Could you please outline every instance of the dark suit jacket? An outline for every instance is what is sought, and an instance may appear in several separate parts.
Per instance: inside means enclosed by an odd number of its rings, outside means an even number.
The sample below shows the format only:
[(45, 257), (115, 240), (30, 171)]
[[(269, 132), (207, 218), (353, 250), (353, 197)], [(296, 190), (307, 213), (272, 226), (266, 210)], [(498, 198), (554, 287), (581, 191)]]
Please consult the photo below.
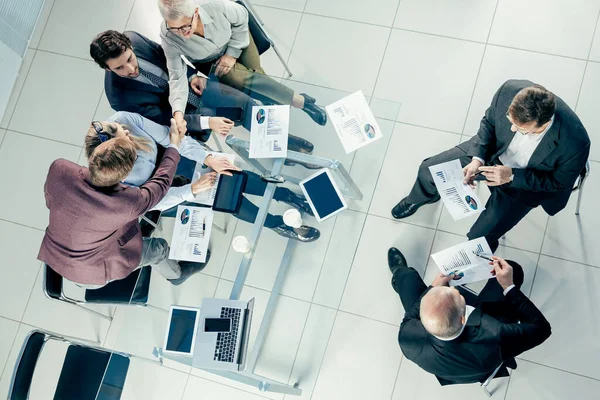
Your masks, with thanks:
[[(523, 190), (533, 205), (541, 205), (548, 214), (553, 215), (565, 207), (577, 177), (583, 171), (590, 152), (590, 140), (586, 131), (578, 117), (561, 99), (557, 97), (557, 105), (552, 126), (542, 139), (532, 156), (526, 169), (513, 169), (514, 180), (508, 185), (512, 188)], [(470, 156), (480, 157), (490, 164), (498, 163), (498, 157), (506, 150), (515, 134), (510, 130), (511, 124), (506, 115), (513, 98), (521, 89), (534, 85), (528, 80), (508, 80), (496, 93), (482, 120), (477, 135), (459, 146)]]
[(123, 279), (138, 267), (141, 259), (142, 237), (137, 219), (161, 200), (169, 189), (180, 158), (177, 149), (169, 148), (165, 152), (161, 162), (154, 174), (146, 183), (138, 188), (121, 184), (108, 188), (101, 188), (92, 186), (88, 169), (63, 159), (55, 160), (50, 167), (44, 189), (47, 207), (50, 211), (49, 223), (37, 258), (44, 262), (66, 279), (83, 284), (104, 284), (112, 280)]
[(408, 311), (400, 326), (399, 339), (400, 346), (405, 357), (419, 365), (423, 369), (435, 375), (441, 382), (452, 383), (466, 383), (483, 382), (502, 363), (544, 342), (551, 335), (551, 328), (549, 323), (537, 308), (516, 286), (508, 292), (506, 297), (520, 323), (509, 324), (503, 323), (477, 309), (472, 312), (462, 333), (458, 338), (450, 341), (442, 341), (427, 332), (421, 322), (419, 312), (421, 298), (416, 302), (412, 310)]
[[(137, 113), (159, 124), (169, 126), (172, 115), (169, 100), (169, 89), (161, 89), (154, 86), (119, 76), (110, 70), (106, 70), (104, 86), (107, 98), (112, 108), (117, 111), (127, 111)], [(131, 40), (134, 53), (137, 57), (147, 61), (162, 69), (168, 74), (164, 52), (160, 45), (138, 33), (131, 31), (127, 31), (123, 33)], [(188, 77), (194, 74), (195, 70), (188, 67)]]

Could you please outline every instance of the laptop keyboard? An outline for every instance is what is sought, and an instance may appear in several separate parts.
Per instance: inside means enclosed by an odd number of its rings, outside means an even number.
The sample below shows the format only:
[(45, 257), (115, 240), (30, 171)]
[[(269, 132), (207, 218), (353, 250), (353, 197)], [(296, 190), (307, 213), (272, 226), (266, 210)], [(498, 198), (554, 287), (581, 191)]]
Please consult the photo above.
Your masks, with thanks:
[(222, 307), (220, 318), (226, 318), (231, 319), (231, 332), (219, 332), (217, 335), (217, 342), (215, 347), (214, 360), (224, 362), (234, 362), (237, 338), (241, 312), (241, 308)]

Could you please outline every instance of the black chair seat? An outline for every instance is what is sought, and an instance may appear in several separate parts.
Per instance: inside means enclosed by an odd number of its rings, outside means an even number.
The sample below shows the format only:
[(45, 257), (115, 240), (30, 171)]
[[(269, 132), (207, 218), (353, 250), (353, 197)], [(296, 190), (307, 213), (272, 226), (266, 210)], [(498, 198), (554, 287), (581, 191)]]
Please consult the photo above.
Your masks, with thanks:
[(85, 295), (86, 302), (91, 303), (118, 304), (129, 303), (133, 305), (143, 305), (147, 303), (148, 299), (151, 274), (151, 267), (145, 266), (133, 272), (124, 279), (111, 282), (100, 289), (86, 290)]
[[(130, 360), (122, 356), (105, 351), (74, 345), (70, 345), (67, 351), (53, 400), (93, 400), (102, 398), (108, 400), (116, 400), (120, 399)], [(98, 394), (102, 393), (102, 397)]]

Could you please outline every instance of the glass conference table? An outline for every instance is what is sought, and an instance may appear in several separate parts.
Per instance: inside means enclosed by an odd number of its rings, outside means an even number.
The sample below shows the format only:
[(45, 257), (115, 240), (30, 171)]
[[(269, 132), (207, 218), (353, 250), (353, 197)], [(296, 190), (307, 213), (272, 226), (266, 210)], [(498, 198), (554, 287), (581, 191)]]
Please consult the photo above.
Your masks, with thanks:
[[(211, 260), (203, 272), (219, 279), (218, 287), (214, 291), (206, 290), (206, 297), (212, 297), (247, 300), (260, 292), (252, 324), (245, 371), (237, 372), (192, 369), (192, 358), (165, 356), (161, 349), (167, 322), (167, 312), (134, 309), (128, 310), (120, 323), (114, 323), (105, 346), (124, 352), (133, 351), (139, 356), (160, 361), (173, 368), (186, 371), (231, 385), (250, 385), (262, 391), (295, 395), (301, 395), (304, 380), (292, 378), (290, 372), (300, 343), (295, 343), (296, 348), (288, 348), (269, 346), (269, 340), (285, 341), (285, 328), (278, 327), (278, 333), (269, 334), (275, 314), (288, 312), (279, 309), (280, 292), (310, 303), (316, 288), (320, 266), (327, 251), (335, 253), (331, 239), (335, 222), (345, 211), (320, 224), (312, 217), (303, 216), (303, 223), (321, 230), (322, 236), (314, 243), (301, 243), (281, 237), (262, 226), (267, 213), (281, 214), (292, 206), (272, 201), (278, 183), (268, 183), (263, 197), (251, 197), (259, 209), (255, 224), (235, 220), (231, 215), (216, 213), (215, 224), (225, 231), (216, 233), (214, 229), (211, 238)], [(280, 184), (301, 194), (298, 183), (322, 168), (329, 168), (350, 209), (365, 212), (376, 185), (376, 176), (368, 173), (374, 162), (382, 163), (383, 153), (375, 146), (386, 146), (401, 106), (397, 103), (370, 97), (366, 99), (385, 137), (347, 155), (330, 120), (323, 126), (316, 123), (301, 109), (291, 107), (289, 133), (309, 141), (314, 145), (313, 155), (289, 150), (287, 159), (252, 159), (248, 156), (250, 119), (253, 106), (275, 104), (264, 95), (265, 80), (279, 89), (280, 83), (291, 89), (287, 93), (305, 93), (315, 98), (317, 104), (322, 108), (351, 94), (340, 90), (242, 71), (237, 71), (244, 74), (242, 93), (223, 86), (211, 71), (203, 99), (205, 107), (220, 108), (243, 108), (242, 118), (230, 109), (225, 111), (240, 120), (226, 138), (213, 133), (207, 144), (213, 150), (236, 154), (236, 165), (261, 175), (283, 177), (286, 181)], [(139, 348), (132, 338), (132, 323), (128, 319), (138, 320), (136, 315), (147, 312), (158, 313), (159, 323), (154, 325), (153, 342), (144, 338), (145, 348)], [(154, 281), (164, 279), (155, 272), (148, 302), (167, 311), (170, 304), (200, 307), (201, 301), (197, 297), (193, 305), (174, 296), (169, 299), (160, 294), (162, 304), (156, 305), (154, 301), (159, 284), (154, 285)], [(251, 244), (251, 250), (245, 254), (237, 253), (231, 248), (231, 239), (239, 235), (245, 236)], [(170, 241), (173, 226), (164, 216), (161, 221), (163, 231), (155, 232)], [(265, 347), (269, 347), (268, 357), (261, 353)], [(128, 349), (127, 342), (138, 349)], [(130, 326), (121, 330), (119, 325)], [(170, 284), (161, 282), (162, 288)], [(191, 284), (191, 279), (181, 287)], [(305, 313), (297, 318), (307, 318)]]

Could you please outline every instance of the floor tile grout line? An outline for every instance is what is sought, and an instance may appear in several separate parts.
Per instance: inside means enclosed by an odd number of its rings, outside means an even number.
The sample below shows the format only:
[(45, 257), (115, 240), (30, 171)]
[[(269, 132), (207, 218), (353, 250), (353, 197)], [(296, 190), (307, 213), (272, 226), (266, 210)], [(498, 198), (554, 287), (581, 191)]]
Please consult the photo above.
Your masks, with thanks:
[[(587, 61), (586, 59), (578, 57), (568, 56), (560, 54), (546, 52), (522, 48), (494, 43), (489, 43), (489, 33), (486, 42), (452, 36), (438, 34), (427, 32), (396, 27), (393, 25), (382, 25), (342, 18), (322, 15), (313, 13), (303, 12), (264, 5), (257, 5), (257, 6), (279, 10), (297, 13), (342, 21), (355, 23), (389, 29), (415, 33), (462, 41), (479, 44), (486, 44), (490, 46), (500, 47), (509, 49), (532, 52), (539, 54), (559, 57), (582, 61)], [(497, 0), (496, 8), (494, 12), (494, 16), (499, 2)]]
[(469, 116), (474, 99), (481, 72), (485, 58), (488, 47), (489, 37), (490, 37), (499, 3), (500, 0), (496, 0), (495, 8), (492, 17), (486, 40), (482, 54), (480, 63), (475, 79), (468, 107), (467, 108), (465, 118), (461, 132), (463, 135), (469, 120)]
[(338, 223), (339, 214), (335, 219), (327, 245), (320, 267), (316, 282), (313, 290), (312, 293), (310, 302), (312, 304), (315, 297), (322, 273), (325, 265), (325, 261), (330, 248), (336, 226)]
[[(18, 104), (24, 88), (28, 77), (32, 67), (34, 63), (38, 53), (38, 49), (35, 49), (35, 52), (32, 59), (28, 69), (27, 70), (24, 75), (22, 87), (20, 89), (16, 99), (15, 102), (14, 108), (12, 110), (5, 129), (6, 129), (7, 133), (9, 128), (10, 127), (16, 110), (17, 110)], [(1, 146), (4, 141), (6, 134), (5, 135), (0, 146)]]
[(42, 229), (27, 225), (17, 222), (0, 218), (0, 221), (8, 223), (17, 225), (28, 228), (43, 232), (45, 232), (45, 229)]
[[(37, 48), (36, 51), (60, 56), (67, 57), (83, 61), (86, 61), (95, 64), (93, 60), (90, 58), (85, 58), (68, 54), (66, 54), (54, 51)], [(36, 55), (37, 57), (37, 52)]]
[(24, 309), (23, 314), (21, 318), (20, 323), (24, 323), (23, 321), (32, 296), (36, 286), (36, 283), (41, 272), (43, 263), (40, 260), (38, 268), (38, 271), (34, 280), (34, 282)]
[(400, 361), (393, 385), (389, 400), (393, 400), (394, 394), (398, 380), (400, 374), (401, 368), (402, 365), (405, 359), (404, 355), (402, 353), (400, 360)]
[(600, 20), (600, 10), (599, 10), (591, 41), (590, 46), (588, 53), (586, 62), (583, 73), (582, 78), (577, 97), (574, 108), (574, 110), (578, 110), (577, 109), (585, 80), (588, 67), (590, 62), (589, 58), (590, 58), (593, 47), (594, 40), (596, 33), (598, 25), (598, 23)]
[(45, 22), (44, 21), (44, 26), (40, 34), (40, 38), (35, 48), (31, 47), (29, 48), (32, 48), (36, 50), (38, 50), (44, 36), (44, 33), (49, 21), (53, 11), (56, 4), (56, 0), (53, 0), (53, 2)]
[(331, 341), (331, 338), (335, 329), (335, 325), (340, 311), (336, 309), (336, 313), (334, 319), (332, 323), (332, 328), (328, 336), (326, 345), (321, 360), (317, 369), (316, 378), (310, 395), (309, 400), (312, 400), (313, 397), (318, 384), (322, 367), (326, 357), (328, 348)]
[(79, 148), (80, 152), (83, 147), (83, 145), (76, 145), (72, 143), (65, 142), (33, 134), (19, 131), (12, 129), (8, 129), (7, 128), (6, 133), (10, 132), (28, 136), (36, 138), (54, 142), (65, 145), (67, 145)]
[(182, 393), (180, 400), (184, 400), (185, 396), (185, 395), (187, 388), (191, 375), (191, 368), (189, 373), (188, 371), (187, 377)]
[(512, 373), (509, 373), (508, 381), (506, 387), (505, 394), (503, 398), (505, 400), (506, 400), (510, 386), (512, 376), (515, 372), (514, 369)]
[(363, 236), (365, 227), (368, 219), (368, 214), (365, 218), (361, 228), (357, 245), (353, 253), (352, 259), (348, 273), (345, 280), (343, 289), (342, 289), (339, 301), (337, 305), (337, 309), (339, 310), (343, 299), (349, 278), (355, 262), (359, 247), (360, 247), (361, 239)]
[(16, 342), (18, 334), (22, 324), (21, 322), (18, 322), (17, 330), (16, 331), (13, 339), (10, 346), (7, 358), (4, 363), (1, 370), (0, 371), (0, 379), (3, 378), (5, 372), (9, 361), (10, 355), (11, 354)]
[[(292, 377), (298, 356), (299, 355), (302, 342), (306, 329), (311, 310), (313, 309), (313, 305), (312, 302), (309, 306), (309, 307), (306, 319), (304, 323), (298, 343), (298, 346), (295, 353), (294, 359), (291, 365), (289, 374), (288, 375), (286, 382), (289, 386), (290, 385), (290, 381)], [(300, 382), (296, 382), (294, 383), (298, 383)], [(333, 326), (332, 329), (333, 331)]]
[(446, 133), (458, 136), (464, 136), (464, 134), (462, 133), (454, 132), (437, 128), (430, 127), (423, 125), (416, 124), (402, 121), (400, 120), (396, 120), (392, 122), (411, 126), (420, 128), (427, 129), (439, 132)]
[(124, 25), (123, 31), (127, 29), (127, 26), (129, 22), (134, 9), (136, 4), (137, 0), (133, 0), (131, 8), (126, 21)]
[(537, 260), (536, 265), (532, 279), (531, 287), (530, 288), (528, 297), (531, 298), (531, 294), (533, 293), (533, 290), (538, 269), (542, 254), (543, 246), (546, 236), (547, 233), (550, 220), (551, 216), (548, 216), (545, 227), (543, 236), (542, 237), (542, 241), (538, 255), (538, 259)]
[(595, 381), (599, 381), (600, 383), (600, 378), (596, 378), (578, 373), (559, 368), (549, 365), (534, 361), (532, 361), (528, 359), (520, 357), (516, 357), (517, 360), (523, 361), (541, 366), (556, 370), (565, 373), (578, 376), (580, 377), (589, 379)]
[[(238, 387), (232, 385), (227, 383), (236, 381), (229, 380), (225, 382), (215, 381), (217, 380), (210, 379), (206, 377), (195, 375), (190, 371), (190, 376), (196, 378), (233, 389), (240, 392), (249, 393), (266, 400), (271, 400), (270, 398), (265, 396), (260, 393), (256, 393), (255, 389), (259, 390), (253, 386), (242, 384), (240, 384), (244, 386)], [(268, 392), (274, 394), (277, 392)], [(202, 371), (210, 373), (210, 372), (203, 370)], [(247, 387), (250, 390), (246, 390)], [(228, 378), (223, 378), (226, 379)]]

